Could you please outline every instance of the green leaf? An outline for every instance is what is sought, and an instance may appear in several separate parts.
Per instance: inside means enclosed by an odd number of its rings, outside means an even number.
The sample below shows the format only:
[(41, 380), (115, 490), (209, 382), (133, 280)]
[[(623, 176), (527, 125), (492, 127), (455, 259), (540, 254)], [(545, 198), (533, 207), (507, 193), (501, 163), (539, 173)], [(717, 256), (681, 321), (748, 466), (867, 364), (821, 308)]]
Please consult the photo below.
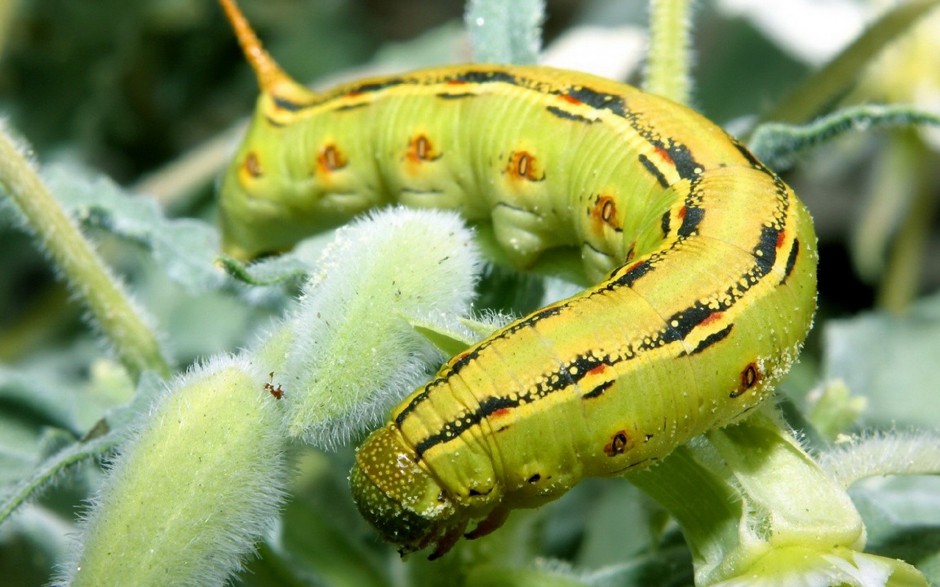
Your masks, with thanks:
[(823, 438), (833, 440), (853, 426), (867, 406), (866, 398), (853, 395), (842, 380), (827, 381), (811, 395), (812, 402), (807, 418)]
[(868, 534), (868, 551), (885, 556), (900, 558), (917, 566), (925, 575), (931, 585), (940, 584), (940, 476), (913, 476), (883, 479), (875, 478), (858, 484), (851, 489), (850, 493), (865, 521)]
[(32, 499), (57, 476), (66, 469), (89, 458), (96, 458), (113, 449), (126, 437), (128, 427), (138, 415), (145, 410), (163, 388), (160, 379), (151, 372), (143, 372), (137, 390), (130, 404), (116, 408), (94, 426), (86, 437), (66, 445), (52, 453), (28, 471), (21, 466), (15, 482), (0, 488), (0, 524), (11, 515), (15, 510)]
[(101, 229), (144, 248), (172, 279), (193, 293), (220, 288), (225, 282), (225, 274), (215, 266), (214, 261), (220, 249), (220, 239), (217, 229), (202, 221), (191, 219), (167, 219), (153, 200), (147, 197), (130, 195), (104, 176), (93, 176), (73, 166), (51, 165), (44, 169), (44, 179), (65, 208), (85, 226)]
[(510, 3), (503, 0), (469, 0), (465, 17), (465, 23), (470, 34), (474, 52), (474, 61), (481, 62), (517, 64), (536, 64), (541, 44), (541, 25), (544, 20), (544, 0), (516, 0)]
[(824, 376), (827, 380), (842, 378), (853, 393), (867, 398), (869, 407), (863, 417), (864, 423), (883, 428), (906, 427), (934, 428), (940, 425), (940, 402), (936, 382), (940, 380), (940, 303), (940, 294), (919, 301), (905, 315), (895, 315), (883, 312), (863, 314), (855, 318), (829, 321), (824, 328)]
[(233, 278), (243, 283), (254, 286), (272, 286), (304, 279), (315, 268), (324, 249), (335, 235), (333, 231), (315, 235), (301, 241), (289, 252), (246, 263), (232, 257), (221, 255), (217, 259), (222, 268)]
[(466, 333), (461, 333), (444, 329), (443, 327), (416, 319), (409, 319), (409, 322), (415, 330), (431, 343), (446, 356), (454, 356), (466, 350), (473, 344), (473, 341), (467, 338)]

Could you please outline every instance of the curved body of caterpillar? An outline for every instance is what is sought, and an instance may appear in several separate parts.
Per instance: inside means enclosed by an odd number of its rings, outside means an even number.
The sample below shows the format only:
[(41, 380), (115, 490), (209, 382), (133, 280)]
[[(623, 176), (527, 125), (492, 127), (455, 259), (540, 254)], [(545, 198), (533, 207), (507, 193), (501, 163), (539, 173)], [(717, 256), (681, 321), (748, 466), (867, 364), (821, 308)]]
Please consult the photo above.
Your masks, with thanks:
[[(435, 69), (346, 85), (317, 95), (289, 81), (258, 48), (252, 58), (264, 88), (253, 124), (224, 181), (222, 192), (223, 229), (228, 249), (248, 255), (285, 247), (315, 229), (384, 203), (456, 209), (470, 219), (490, 219), (498, 242), (523, 267), (551, 246), (579, 246), (589, 275), (599, 278), (597, 285), (514, 322), (445, 364), (433, 380), (405, 399), (359, 449), (350, 482), (359, 509), (384, 537), (409, 552), (435, 544), (434, 556), (444, 553), (464, 532), (470, 520), (482, 519), (471, 535), (482, 535), (498, 526), (512, 507), (534, 507), (560, 496), (585, 476), (615, 475), (650, 464), (695, 435), (740, 418), (770, 394), (795, 359), (811, 324), (815, 305), (815, 237), (810, 216), (788, 186), (721, 129), (689, 109), (624, 85), (582, 74), (539, 67), (464, 66)], [(254, 41), (241, 21), (240, 37), (248, 50)]]

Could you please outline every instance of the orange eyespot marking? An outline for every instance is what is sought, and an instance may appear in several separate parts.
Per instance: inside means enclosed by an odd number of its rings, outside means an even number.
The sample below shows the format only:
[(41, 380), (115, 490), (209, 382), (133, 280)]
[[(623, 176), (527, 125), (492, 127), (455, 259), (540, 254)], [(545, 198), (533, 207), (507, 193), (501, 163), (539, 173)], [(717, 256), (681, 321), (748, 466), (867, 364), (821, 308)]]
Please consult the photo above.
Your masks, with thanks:
[(320, 149), (317, 158), (317, 168), (320, 173), (329, 173), (344, 168), (348, 163), (343, 153), (333, 144), (327, 144)]
[(594, 225), (595, 232), (601, 232), (601, 225), (605, 224), (617, 230), (622, 229), (617, 214), (617, 208), (616, 203), (613, 197), (608, 195), (598, 195), (595, 199), (591, 214)]
[(261, 164), (256, 152), (252, 151), (247, 154), (242, 165), (243, 170), (250, 178), (255, 179), (261, 177), (262, 173)]
[(566, 102), (570, 104), (577, 105), (582, 104), (583, 102), (570, 94), (559, 94), (559, 98)]
[(611, 438), (610, 442), (604, 446), (604, 452), (609, 457), (613, 457), (623, 453), (628, 448), (629, 438), (625, 430), (619, 430)]
[(441, 157), (441, 154), (436, 152), (430, 140), (423, 134), (419, 134), (412, 138), (408, 146), (406, 156), (408, 160), (415, 163), (425, 161), (432, 161)]
[(752, 362), (748, 364), (746, 368), (741, 373), (740, 383), (738, 389), (732, 392), (729, 396), (730, 398), (734, 398), (738, 397), (748, 390), (754, 387), (759, 383), (761, 376), (760, 372), (756, 364)]
[(510, 156), (506, 171), (511, 177), (531, 181), (541, 181), (545, 179), (545, 175), (540, 168), (536, 157), (526, 151), (514, 151)]

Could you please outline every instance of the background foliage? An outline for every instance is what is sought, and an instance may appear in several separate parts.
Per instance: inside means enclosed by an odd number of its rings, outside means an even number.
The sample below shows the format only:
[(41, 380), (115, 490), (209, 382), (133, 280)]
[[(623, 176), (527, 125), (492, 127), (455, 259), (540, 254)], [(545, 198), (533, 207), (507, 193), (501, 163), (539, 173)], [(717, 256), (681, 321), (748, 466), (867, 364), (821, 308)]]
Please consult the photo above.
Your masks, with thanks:
[[(175, 164), (197, 162), (207, 144), (233, 145), (229, 129), (250, 113), (257, 89), (215, 2), (183, 0), (97, 1), (23, 0), (0, 7), (0, 111), (32, 147), (55, 193), (74, 212), (166, 336), (178, 366), (244, 345), (283, 308), (296, 283), (247, 293), (211, 267), (214, 233), (202, 223), (164, 224), (159, 207), (172, 217), (214, 220), (213, 181), (176, 182), (189, 172)], [(937, 143), (926, 133), (911, 130), (855, 134), (810, 152), (785, 176), (812, 210), (820, 238), (820, 311), (803, 359), (785, 386), (785, 402), (813, 442), (862, 428), (936, 428), (940, 420), (940, 236), (936, 206), (940, 191)], [(689, 583), (691, 570), (681, 537), (634, 488), (623, 482), (590, 480), (560, 501), (538, 511), (514, 514), (508, 528), (431, 566), (415, 557), (403, 568), (392, 551), (377, 542), (353, 509), (344, 480), (352, 454), (303, 451), (279, 538), (266, 544), (242, 583), (338, 585), (451, 584), (457, 574), (470, 583), (486, 584), (491, 567), (460, 567), (461, 556), (497, 556), (500, 566), (531, 570), (534, 555), (561, 561), (541, 564), (530, 580), (568, 584), (555, 570), (573, 564), (593, 584), (668, 585)], [(0, 239), (0, 490), (29, 473), (44, 456), (86, 434), (105, 411), (128, 402), (134, 390), (28, 236), (2, 209)], [(317, 81), (355, 67), (410, 68), (436, 61), (465, 61), (470, 52), (461, 36), (462, 1), (381, 0), (245, 1), (243, 8), (272, 53), (298, 80)], [(715, 121), (741, 130), (742, 120), (767, 112), (825, 58), (809, 50), (812, 23), (832, 37), (850, 39), (877, 8), (860, 0), (827, 20), (808, 4), (764, 2), (759, 11), (796, 13), (804, 24), (788, 37), (728, 3), (702, 2), (696, 14), (694, 105)], [(868, 523), (870, 550), (912, 561), (935, 582), (940, 581), (940, 482), (927, 477), (865, 482), (852, 491)], [(79, 505), (101, 479), (98, 465), (84, 462), (0, 528), (0, 575), (9, 586), (44, 583), (62, 553)], [(940, 24), (935, 16), (892, 54), (882, 54), (844, 100), (857, 102), (896, 100), (938, 109), (940, 57)], [(642, 2), (556, 0), (548, 3), (547, 43), (589, 25), (639, 31), (646, 29)], [(546, 287), (539, 279), (491, 271), (478, 305), (524, 311), (539, 305)], [(841, 400), (839, 379), (864, 402)], [(841, 418), (833, 427), (825, 409), (834, 403)], [(584, 62), (604, 61), (608, 54), (593, 52)], [(211, 162), (194, 176), (212, 178)], [(779, 13), (776, 28), (789, 20)]]

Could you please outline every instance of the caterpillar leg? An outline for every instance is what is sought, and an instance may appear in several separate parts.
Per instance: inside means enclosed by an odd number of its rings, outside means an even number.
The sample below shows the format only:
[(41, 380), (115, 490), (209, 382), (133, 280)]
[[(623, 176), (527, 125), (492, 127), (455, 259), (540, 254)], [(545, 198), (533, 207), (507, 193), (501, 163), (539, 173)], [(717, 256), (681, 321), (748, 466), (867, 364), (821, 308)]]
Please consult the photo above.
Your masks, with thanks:
[(467, 522), (466, 520), (461, 523), (450, 527), (438, 538), (433, 552), (428, 556), (428, 560), (435, 560), (450, 551), (457, 542), (463, 536), (466, 529)]
[(502, 526), (508, 518), (510, 512), (510, 508), (505, 506), (499, 506), (492, 511), (488, 516), (478, 523), (474, 529), (464, 535), (468, 539), (476, 539), (488, 535)]

